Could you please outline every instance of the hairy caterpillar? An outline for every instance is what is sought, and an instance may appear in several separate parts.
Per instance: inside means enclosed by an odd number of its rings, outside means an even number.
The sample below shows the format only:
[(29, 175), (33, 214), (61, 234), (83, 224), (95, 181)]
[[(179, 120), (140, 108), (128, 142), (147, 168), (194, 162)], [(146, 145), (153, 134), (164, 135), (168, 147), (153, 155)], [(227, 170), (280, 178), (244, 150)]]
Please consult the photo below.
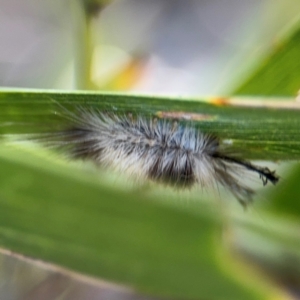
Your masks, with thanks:
[(220, 184), (230, 191), (244, 207), (252, 200), (254, 192), (251, 188), (242, 183), (243, 171), (254, 172), (258, 174), (265, 186), (269, 181), (274, 184), (278, 183), (279, 178), (274, 171), (270, 171), (268, 168), (257, 166), (248, 161), (236, 158), (220, 148), (220, 140), (216, 135), (205, 134), (193, 127), (165, 119), (147, 118), (141, 116), (133, 117), (129, 115), (119, 116), (112, 112), (103, 112), (92, 109), (81, 108), (75, 113), (68, 112), (68, 117), (71, 121), (70, 127), (51, 136), (55, 144), (66, 146), (74, 158), (89, 159), (101, 166), (113, 168), (121, 172), (126, 172), (136, 176), (180, 187), (190, 187), (194, 185), (199, 185), (203, 187)]

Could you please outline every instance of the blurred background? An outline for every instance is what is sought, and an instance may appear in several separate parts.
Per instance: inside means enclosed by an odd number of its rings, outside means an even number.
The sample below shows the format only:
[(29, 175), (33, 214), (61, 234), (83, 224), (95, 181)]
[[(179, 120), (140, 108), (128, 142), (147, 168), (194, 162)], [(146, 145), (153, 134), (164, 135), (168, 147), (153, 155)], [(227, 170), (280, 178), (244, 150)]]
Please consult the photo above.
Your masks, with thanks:
[[(48, 89), (118, 91), (146, 94), (202, 96), (207, 95), (230, 95), (278, 45), (278, 41), (300, 18), (300, 0), (155, 0), (149, 1), (127, 0), (104, 1), (96, 0), (0, 0), (0, 87)], [(8, 299), (146, 299), (125, 289), (109, 285), (95, 286), (68, 275), (62, 275), (46, 267), (36, 266), (31, 262), (19, 260), (9, 255), (2, 255), (0, 262), (0, 298)], [(295, 273), (296, 282), (299, 274)]]
[(299, 19), (300, 0), (157, 0), (149, 1), (127, 0), (66, 0), (62, 1), (44, 0), (1, 0), (0, 11), (0, 85), (4, 87), (19, 87), (57, 89), (83, 89), (125, 91), (142, 93), (176, 95), (180, 94), (197, 95), (230, 94), (275, 46), (279, 37)]

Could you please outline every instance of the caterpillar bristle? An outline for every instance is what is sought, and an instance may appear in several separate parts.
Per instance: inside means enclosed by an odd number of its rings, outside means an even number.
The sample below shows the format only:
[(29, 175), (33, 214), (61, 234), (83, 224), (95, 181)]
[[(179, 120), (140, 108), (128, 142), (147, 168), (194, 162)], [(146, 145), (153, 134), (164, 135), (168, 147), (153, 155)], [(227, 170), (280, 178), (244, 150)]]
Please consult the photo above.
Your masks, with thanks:
[(255, 193), (251, 188), (241, 182), (241, 171), (257, 173), (265, 186), (269, 181), (275, 185), (279, 179), (275, 171), (271, 171), (267, 168), (254, 165), (250, 162), (227, 154), (220, 145), (220, 139), (215, 135), (203, 133), (194, 127), (175, 121), (140, 116), (124, 115), (117, 115), (113, 112), (106, 111), (102, 112), (94, 109), (81, 107), (74, 113), (67, 114), (70, 122), (69, 127), (53, 135), (53, 142), (66, 148), (74, 158), (89, 159), (98, 165), (113, 168), (121, 172), (127, 172), (136, 176), (177, 187), (190, 187), (197, 185), (204, 187), (219, 184), (229, 190), (244, 207), (251, 202)]

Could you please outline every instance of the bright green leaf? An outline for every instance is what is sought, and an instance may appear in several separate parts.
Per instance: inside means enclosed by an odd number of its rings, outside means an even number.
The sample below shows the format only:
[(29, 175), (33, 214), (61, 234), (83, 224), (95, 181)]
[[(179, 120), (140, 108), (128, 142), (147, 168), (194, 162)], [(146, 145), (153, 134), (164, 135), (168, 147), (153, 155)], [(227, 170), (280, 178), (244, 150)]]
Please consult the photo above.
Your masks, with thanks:
[(274, 96), (278, 95), (293, 96), (295, 97), (300, 88), (300, 61), (299, 57), (300, 51), (300, 30), (299, 25), (293, 33), (291, 33), (282, 40), (275, 43), (274, 47), (271, 51), (271, 54), (267, 56), (256, 72), (252, 73), (250, 78), (239, 87), (233, 94), (246, 95), (270, 95)]

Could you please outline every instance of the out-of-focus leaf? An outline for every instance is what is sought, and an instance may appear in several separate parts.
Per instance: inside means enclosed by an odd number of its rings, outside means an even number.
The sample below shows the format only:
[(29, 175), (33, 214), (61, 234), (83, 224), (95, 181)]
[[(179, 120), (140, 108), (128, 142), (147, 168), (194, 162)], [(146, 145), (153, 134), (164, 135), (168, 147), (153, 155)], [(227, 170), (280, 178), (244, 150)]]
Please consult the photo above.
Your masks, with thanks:
[(231, 246), (236, 258), (244, 258), (253, 268), (253, 265), (263, 273), (268, 276), (268, 280), (272, 279), (272, 281), (295, 297), (290, 299), (297, 299), (300, 292), (300, 229), (299, 223), (291, 221), (285, 218), (281, 218), (277, 215), (271, 216), (270, 211), (265, 214), (260, 214), (259, 218), (243, 216), (243, 218), (235, 216), (231, 229)]
[(134, 192), (125, 192), (98, 182), (93, 177), (86, 174), (77, 174), (74, 168), (59, 165), (48, 159), (40, 158), (4, 145), (0, 150), (0, 246), (16, 252), (54, 263), (87, 274), (126, 284), (144, 292), (165, 296), (187, 299), (260, 299), (259, 294), (238, 284), (221, 270), (214, 249), (214, 237), (220, 226), (204, 204), (198, 214), (173, 208), (162, 204), (149, 197), (141, 190)]
[(297, 92), (300, 88), (300, 61), (299, 57), (300, 49), (300, 29), (298, 24), (297, 30), (288, 34), (283, 40), (277, 41), (274, 43), (274, 47), (271, 51), (271, 55), (268, 55), (257, 70), (257, 71), (251, 74), (251, 77), (238, 88), (236, 90), (233, 94), (248, 95), (270, 95), (274, 96), (277, 95), (296, 96)]
[(287, 216), (293, 216), (300, 220), (300, 187), (299, 183), (300, 179), (300, 167), (297, 163), (286, 178), (284, 178), (282, 183), (277, 190), (276, 193), (270, 195), (270, 206), (268, 206), (268, 209), (272, 210), (277, 213), (286, 215)]

